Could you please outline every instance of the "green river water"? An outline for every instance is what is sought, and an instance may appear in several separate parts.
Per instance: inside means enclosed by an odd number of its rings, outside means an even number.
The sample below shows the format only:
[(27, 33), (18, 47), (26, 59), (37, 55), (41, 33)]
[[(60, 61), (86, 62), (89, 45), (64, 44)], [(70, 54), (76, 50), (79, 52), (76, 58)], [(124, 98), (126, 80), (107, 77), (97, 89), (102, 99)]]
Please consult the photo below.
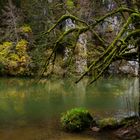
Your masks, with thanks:
[(120, 78), (104, 79), (100, 80), (88, 87), (86, 87), (88, 80), (86, 79), (77, 84), (74, 84), (74, 80), (67, 79), (41, 80), (41, 82), (37, 84), (32, 83), (32, 80), (28, 79), (6, 78), (0, 78), (0, 140), (115, 140), (112, 135), (106, 134), (93, 134), (90, 132), (82, 132), (77, 134), (67, 133), (63, 131), (60, 126), (60, 119), (61, 113), (69, 109), (76, 107), (82, 107), (88, 109), (92, 115), (100, 118), (109, 117), (115, 117), (120, 118), (125, 116), (130, 115), (136, 114), (138, 109), (139, 89), (139, 82), (138, 78), (126, 78), (118, 79)]

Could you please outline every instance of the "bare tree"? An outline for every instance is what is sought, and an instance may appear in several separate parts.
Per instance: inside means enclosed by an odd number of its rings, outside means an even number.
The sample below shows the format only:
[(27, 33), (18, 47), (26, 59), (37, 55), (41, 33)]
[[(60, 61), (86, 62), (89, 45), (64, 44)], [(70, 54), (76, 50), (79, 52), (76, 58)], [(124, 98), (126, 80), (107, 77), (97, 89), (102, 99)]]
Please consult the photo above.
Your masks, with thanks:
[(8, 38), (10, 40), (15, 42), (15, 43), (19, 41), (19, 37), (18, 32), (19, 32), (18, 28), (21, 21), (22, 22), (23, 19), (21, 15), (21, 11), (13, 4), (12, 0), (8, 0), (7, 4), (6, 4), (2, 10), (2, 26), (4, 33), (3, 31), (3, 36), (2, 40), (4, 40)]

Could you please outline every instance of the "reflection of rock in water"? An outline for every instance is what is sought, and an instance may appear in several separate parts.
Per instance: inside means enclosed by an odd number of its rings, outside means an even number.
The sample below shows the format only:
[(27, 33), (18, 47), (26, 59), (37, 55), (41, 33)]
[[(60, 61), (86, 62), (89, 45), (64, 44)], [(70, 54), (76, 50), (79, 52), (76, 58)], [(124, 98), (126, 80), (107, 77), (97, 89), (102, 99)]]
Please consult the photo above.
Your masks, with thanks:
[(125, 91), (124, 98), (124, 104), (127, 110), (128, 115), (127, 113), (127, 115), (131, 116), (134, 115), (138, 115), (139, 103), (139, 98), (140, 100), (139, 95), (140, 97), (139, 92), (139, 80), (140, 79), (136, 78), (127, 84), (130, 84), (126, 87), (130, 87)]
[[(61, 90), (63, 100), (64, 104), (68, 105), (68, 102), (69, 98), (73, 98), (72, 99), (70, 102), (72, 101), (72, 104), (75, 106), (79, 106), (81, 107), (85, 105), (86, 96), (86, 92), (88, 91), (86, 91), (88, 80), (89, 79), (84, 79), (77, 84), (71, 83), (68, 88), (65, 88), (65, 84), (67, 83), (63, 83), (63, 86)], [(69, 104), (70, 106), (72, 105), (70, 104)]]
[(86, 98), (86, 89), (88, 81), (88, 79), (84, 79), (78, 83), (75, 89), (75, 92), (77, 92), (76, 96), (78, 97), (77, 104), (78, 105), (84, 105), (85, 102), (84, 102)]

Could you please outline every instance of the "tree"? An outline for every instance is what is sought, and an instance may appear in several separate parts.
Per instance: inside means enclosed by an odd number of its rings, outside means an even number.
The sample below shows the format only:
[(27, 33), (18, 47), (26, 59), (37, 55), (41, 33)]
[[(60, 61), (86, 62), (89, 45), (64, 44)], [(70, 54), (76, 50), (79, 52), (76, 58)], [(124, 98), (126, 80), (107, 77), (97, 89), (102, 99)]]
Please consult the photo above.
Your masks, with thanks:
[[(77, 23), (81, 25), (63, 32), (57, 39), (54, 44), (52, 52), (46, 60), (44, 64), (44, 67), (40, 75), (42, 75), (46, 69), (50, 62), (53, 57), (53, 61), (55, 61), (54, 55), (59, 47), (61, 47), (60, 43), (61, 44), (65, 37), (71, 34), (75, 34), (76, 39), (80, 34), (90, 31), (96, 38), (100, 43), (103, 51), (97, 59), (92, 61), (89, 65), (88, 68), (80, 77), (76, 82), (77, 84), (81, 79), (82, 81), (83, 77), (87, 75), (90, 71), (94, 71), (95, 74), (93, 80), (92, 80), (88, 83), (91, 84), (94, 82), (104, 74), (112, 62), (116, 61), (117, 60), (123, 60), (121, 59), (139, 61), (140, 51), (138, 51), (140, 47), (139, 46), (140, 40), (139, 35), (140, 37), (140, 12), (138, 7), (139, 3), (137, 0), (127, 1), (126, 1), (124, 6), (119, 4), (119, 0), (115, 0), (118, 6), (115, 10), (111, 11), (97, 19), (91, 20), (93, 21), (89, 23), (86, 21), (82, 20), (78, 17), (75, 16), (71, 14), (66, 14), (59, 18), (55, 24), (46, 32), (44, 32), (43, 36), (49, 36), (50, 33), (59, 25), (67, 19), (71, 19)], [(96, 29), (97, 25), (98, 26), (108, 18), (118, 14), (120, 15), (123, 20), (121, 29), (111, 42), (109, 42), (99, 35)], [(134, 47), (128, 47), (131, 43)], [(139, 111), (140, 109), (140, 102), (139, 104)], [(132, 51), (133, 48), (136, 51)], [(140, 110), (139, 113), (140, 115)]]
[(5, 41), (8, 38), (9, 41), (14, 41), (16, 43), (18, 42), (20, 37), (19, 36), (19, 32), (18, 28), (21, 23), (22, 21), (23, 23), (23, 19), (21, 15), (21, 10), (16, 7), (13, 3), (12, 0), (8, 0), (6, 5), (4, 5), (4, 8), (2, 10), (2, 31), (4, 31), (0, 34), (3, 34), (0, 36), (3, 36), (1, 40), (1, 41)]
[[(105, 71), (108, 67), (113, 61), (121, 59), (132, 60), (137, 60), (138, 58), (138, 51), (134, 52), (130, 52), (131, 48), (126, 47), (129, 45), (131, 38), (133, 42), (134, 40), (135, 48), (138, 49), (138, 43), (139, 39), (138, 36), (140, 33), (140, 29), (135, 27), (135, 30), (129, 29), (129, 26), (130, 24), (137, 23), (136, 21), (140, 19), (140, 13), (136, 10), (131, 9), (122, 7), (115, 10), (100, 18), (95, 20), (91, 25), (89, 25), (84, 21), (72, 15), (63, 15), (57, 22), (57, 23), (53, 26), (46, 32), (44, 34), (48, 35), (51, 31), (55, 29), (57, 25), (58, 25), (65, 20), (69, 18), (71, 18), (71, 19), (81, 23), (82, 25), (83, 23), (83, 27), (79, 27), (71, 29), (63, 33), (58, 39), (55, 43), (54, 46), (53, 51), (50, 56), (46, 61), (46, 65), (47, 63), (48, 65), (49, 61), (55, 52), (58, 46), (59, 47), (60, 47), (59, 44), (63, 39), (64, 37), (73, 32), (78, 32), (78, 35), (89, 30), (94, 34), (106, 49), (97, 60), (95, 60), (90, 64), (88, 70), (76, 81), (78, 82), (86, 75), (87, 75), (90, 70), (94, 67), (94, 71), (97, 70), (97, 74), (94, 79), (94, 80), (89, 83), (91, 83), (98, 79)], [(120, 31), (113, 41), (108, 46), (108, 43), (106, 47), (105, 43), (104, 39), (99, 36), (94, 30), (95, 27), (102, 22), (107, 18), (114, 15), (118, 13), (123, 13), (125, 12), (130, 15), (124, 23), (124, 24)]]

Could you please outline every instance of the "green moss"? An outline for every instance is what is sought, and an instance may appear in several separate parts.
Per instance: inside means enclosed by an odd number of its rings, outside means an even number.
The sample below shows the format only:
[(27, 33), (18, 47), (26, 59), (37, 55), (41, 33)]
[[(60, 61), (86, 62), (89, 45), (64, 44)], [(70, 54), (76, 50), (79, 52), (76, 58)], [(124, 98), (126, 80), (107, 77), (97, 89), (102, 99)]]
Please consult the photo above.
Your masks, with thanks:
[(127, 127), (135, 123), (138, 119), (138, 117), (136, 116), (133, 116), (125, 118), (120, 121), (120, 125), (123, 125)]
[(73, 132), (80, 131), (84, 130), (84, 129), (89, 127), (91, 124), (93, 120), (92, 116), (90, 114), (86, 109), (79, 108), (76, 108), (72, 109), (68, 111), (62, 115), (61, 120), (62, 127), (66, 130)]
[(117, 126), (118, 125), (118, 121), (114, 118), (105, 118), (98, 121), (98, 126), (101, 128), (113, 128)]

